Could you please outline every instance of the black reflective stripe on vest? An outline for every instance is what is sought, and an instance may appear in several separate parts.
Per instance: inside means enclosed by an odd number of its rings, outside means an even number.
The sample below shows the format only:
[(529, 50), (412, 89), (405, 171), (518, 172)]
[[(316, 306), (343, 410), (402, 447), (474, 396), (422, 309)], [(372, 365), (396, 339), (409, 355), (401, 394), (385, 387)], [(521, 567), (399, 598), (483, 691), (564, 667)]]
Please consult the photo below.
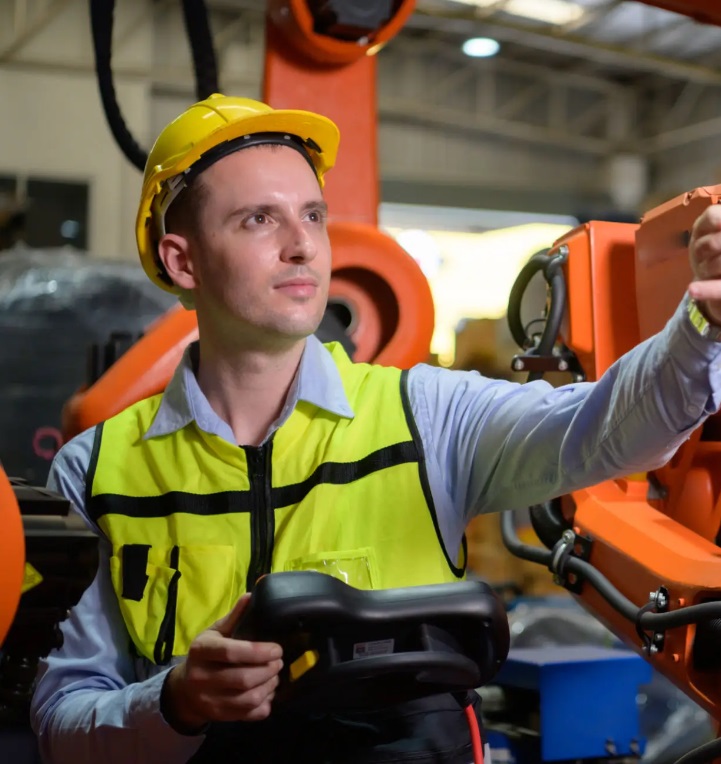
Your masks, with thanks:
[(92, 497), (88, 509), (89, 516), (96, 524), (103, 515), (113, 514), (140, 519), (166, 517), (176, 513), (185, 513), (202, 516), (209, 516), (236, 513), (246, 513), (251, 511), (253, 503), (250, 491), (229, 491), (210, 494), (196, 494), (178, 491), (174, 491), (156, 496), (133, 497), (114, 494), (103, 494)]
[[(242, 491), (228, 491), (209, 494), (195, 494), (178, 491), (169, 492), (158, 496), (134, 497), (115, 494), (101, 494), (88, 499), (87, 510), (90, 517), (96, 524), (102, 515), (113, 514), (136, 518), (166, 517), (178, 512), (204, 516), (252, 512), (256, 502), (250, 490)], [(419, 453), (415, 441), (407, 441), (382, 448), (355, 462), (326, 462), (319, 465), (309, 478), (299, 483), (273, 488), (270, 493), (273, 510), (300, 503), (316, 486), (324, 484), (346, 485), (374, 473), (395, 466), (419, 461)]]
[(168, 585), (167, 595), (166, 610), (160, 626), (157, 640), (154, 649), (154, 661), (159, 666), (167, 665), (172, 657), (175, 638), (177, 602), (178, 598), (178, 585), (181, 574), (179, 570), (180, 550), (177, 545), (171, 549), (169, 567), (175, 571)]
[[(408, 370), (402, 370), (400, 382), (402, 402), (407, 424), (411, 433), (418, 453), (419, 475), (422, 488), (438, 540), (450, 569), (456, 577), (461, 578), (465, 572), (465, 567), (460, 568), (453, 562), (444, 543), (439, 524), (428, 477), (423, 444), (413, 415), (408, 392)], [(464, 559), (464, 567), (467, 557), (467, 543), (465, 533), (462, 540)]]
[(410, 440), (382, 448), (355, 462), (325, 462), (319, 465), (310, 477), (299, 483), (273, 489), (273, 507), (279, 508), (300, 503), (310, 492), (315, 487), (321, 484), (332, 484), (339, 485), (348, 484), (379, 471), (399, 465), (418, 461), (418, 455), (415, 444)]
[[(91, 455), (86, 476), (85, 495), (85, 508), (87, 513), (90, 513), (93, 505), (93, 484), (95, 477), (100, 449), (104, 425), (104, 421), (96, 426)], [(94, 519), (91, 514), (89, 514), (90, 519)]]

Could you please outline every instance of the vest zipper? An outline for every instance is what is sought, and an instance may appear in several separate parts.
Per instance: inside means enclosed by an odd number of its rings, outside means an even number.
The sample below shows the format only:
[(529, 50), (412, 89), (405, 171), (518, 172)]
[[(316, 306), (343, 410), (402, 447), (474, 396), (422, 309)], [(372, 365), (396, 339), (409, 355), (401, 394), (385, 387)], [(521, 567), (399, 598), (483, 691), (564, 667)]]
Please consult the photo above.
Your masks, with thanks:
[(166, 608), (159, 630), (158, 636), (154, 650), (154, 658), (157, 665), (167, 665), (172, 657), (175, 635), (175, 627), (178, 593), (178, 582), (181, 574), (179, 570), (179, 548), (176, 544), (171, 551), (169, 567), (175, 571), (168, 585)]
[(271, 571), (274, 543), (275, 521), (271, 495), (272, 487), (272, 440), (259, 447), (244, 446), (248, 468), (248, 475), (252, 500), (251, 517), (251, 556), (246, 583), (246, 591), (252, 592), (259, 578)]

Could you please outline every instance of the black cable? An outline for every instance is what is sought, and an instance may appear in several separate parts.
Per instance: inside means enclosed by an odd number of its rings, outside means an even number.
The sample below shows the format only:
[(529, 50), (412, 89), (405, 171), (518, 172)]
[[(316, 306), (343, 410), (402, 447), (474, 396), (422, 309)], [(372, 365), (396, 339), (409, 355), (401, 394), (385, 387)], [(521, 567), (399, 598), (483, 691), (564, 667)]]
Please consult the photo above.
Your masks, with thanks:
[(552, 552), (548, 550), (523, 544), (518, 537), (515, 530), (512, 512), (501, 512), (501, 531), (502, 539), (505, 545), (511, 553), (520, 558), (546, 566), (550, 564), (552, 557)]
[[(608, 579), (589, 563), (576, 557), (570, 556), (565, 561), (563, 573), (567, 570), (586, 581), (617, 611), (634, 624), (647, 631), (661, 631), (721, 617), (721, 601), (708, 602), (690, 606), (663, 613), (646, 612), (645, 608), (640, 608), (622, 594)], [(501, 514), (501, 533), (504, 544), (515, 556), (551, 568), (556, 551), (528, 545), (521, 542), (515, 531), (512, 514), (508, 511)]]
[(511, 289), (508, 302), (507, 318), (509, 329), (514, 340), (519, 347), (526, 349), (530, 346), (521, 318), (521, 304), (523, 296), (531, 280), (538, 272), (542, 271), (547, 259), (548, 248), (534, 254), (520, 271)]
[(128, 160), (142, 172), (147, 158), (147, 152), (137, 143), (127, 127), (119, 107), (114, 86), (111, 64), (112, 35), (115, 0), (90, 0), (90, 17), (98, 83), (102, 105), (112, 134)]
[(566, 258), (557, 254), (548, 256), (544, 268), (544, 276), (550, 288), (551, 293), (549, 303), (548, 314), (541, 340), (537, 349), (538, 355), (550, 355), (553, 350), (561, 325), (566, 306), (566, 284), (561, 266)]
[[(112, 55), (112, 41), (115, 0), (90, 0), (90, 16), (98, 86), (105, 115), (112, 134), (127, 159), (142, 172), (147, 159), (147, 151), (140, 146), (131, 133), (122, 115), (115, 90), (111, 63)], [(205, 0), (183, 0), (184, 19), (192, 53), (198, 100), (202, 100), (219, 90), (216, 60)]]
[[(552, 354), (560, 329), (566, 305), (566, 284), (561, 265), (565, 262), (566, 255), (558, 252), (549, 255), (550, 250), (546, 249), (535, 253), (521, 270), (512, 287), (508, 303), (507, 318), (509, 329), (516, 343), (522, 348), (529, 351), (529, 355), (548, 356)], [(533, 338), (529, 337), (521, 318), (521, 305), (524, 294), (531, 280), (538, 272), (542, 272), (550, 292), (548, 313), (543, 320), (544, 326), (540, 339), (536, 346)], [(542, 379), (543, 371), (529, 372), (527, 382)]]
[(652, 613), (642, 616), (641, 623), (643, 627), (657, 631), (662, 631), (704, 621), (716, 619), (721, 617), (721, 600), (683, 607), (664, 613)]
[(183, 12), (186, 29), (191, 49), (195, 75), (197, 100), (202, 100), (219, 91), (217, 64), (209, 22), (209, 14), (204, 0), (183, 0)]
[(709, 764), (721, 755), (721, 738), (708, 742), (688, 752), (675, 762), (675, 764)]

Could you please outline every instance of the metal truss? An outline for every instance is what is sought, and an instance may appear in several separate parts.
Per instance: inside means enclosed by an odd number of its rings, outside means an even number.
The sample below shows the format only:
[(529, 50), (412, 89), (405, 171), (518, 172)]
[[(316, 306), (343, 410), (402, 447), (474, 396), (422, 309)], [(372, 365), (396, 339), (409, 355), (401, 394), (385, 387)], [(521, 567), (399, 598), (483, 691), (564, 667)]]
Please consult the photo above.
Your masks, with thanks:
[[(646, 50), (657, 37), (694, 23), (685, 19), (629, 37), (623, 46), (601, 44), (590, 38), (591, 30), (622, 3), (614, 0), (593, 7), (575, 21), (552, 30), (537, 26), (531, 29), (501, 13), (505, 0), (499, 0), (482, 9), (433, 5), (433, 0), (419, 0), (418, 10), (402, 33), (379, 54), (379, 113), (383, 123), (423, 125), (447, 135), (488, 135), (598, 156), (630, 151), (649, 155), (717, 135), (721, 129), (721, 56), (705, 56), (703, 64), (654, 56)], [(257, 92), (261, 62), (250, 71), (238, 49), (254, 51), (261, 44), (264, 0), (209, 0), (222, 86), (232, 91)], [(29, 58), (24, 47), (69, 5), (88, 0), (3, 0), (0, 4), (0, 65), (39, 71), (93, 72), (92, 60), (63, 60), (49, 49), (43, 59)], [(469, 60), (459, 51), (459, 40), (475, 31), (494, 34), (527, 47), (553, 51), (548, 64), (535, 65), (501, 55), (491, 60)], [(162, 60), (157, 68), (125, 63), (115, 67), (116, 77), (148, 81), (154, 93), (192, 93), (190, 73), (177, 62), (167, 66)], [(122, 50), (140, 26), (153, 24), (156, 37), (171, 14), (181, 13), (177, 0), (136, 1), (114, 36), (114, 54)], [(601, 68), (610, 61), (621, 76), (612, 79)]]
[(63, 9), (74, 0), (13, 0), (12, 9), (8, 8), (3, 9), (3, 14), (7, 14), (9, 20), (4, 24), (0, 23), (0, 64), (9, 61), (20, 51), (40, 32), (47, 27)]

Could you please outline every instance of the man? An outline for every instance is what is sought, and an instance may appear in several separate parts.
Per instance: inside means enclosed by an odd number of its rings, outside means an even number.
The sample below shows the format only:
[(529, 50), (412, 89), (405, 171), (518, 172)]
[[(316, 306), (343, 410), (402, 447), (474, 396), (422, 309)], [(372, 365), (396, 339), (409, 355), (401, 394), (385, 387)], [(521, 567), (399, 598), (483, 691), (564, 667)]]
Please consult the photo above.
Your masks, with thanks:
[(408, 372), (351, 363), (337, 347), (325, 348), (313, 336), (324, 310), (332, 265), (321, 185), (335, 158), (339, 134), (330, 120), (305, 112), (279, 111), (246, 99), (215, 96), (190, 108), (162, 132), (147, 162), (137, 228), (140, 257), (150, 278), (196, 308), (201, 341), (189, 350), (164, 395), (140, 403), (63, 447), (54, 463), (49, 485), (67, 495), (101, 538), (101, 564), (95, 581), (63, 626), (65, 644), (44, 663), (33, 705), (33, 722), (46, 761), (58, 764), (82, 761), (125, 762), (405, 761), (467, 764), (473, 757), (461, 709), (450, 699), (363, 715), (291, 718), (271, 706), (283, 659), (279, 646), (231, 639), (232, 630), (259, 575), (278, 570), (343, 571), (355, 586), (375, 588), (453, 581), (463, 577), (462, 532), (473, 514), (527, 506), (604, 479), (661, 465), (719, 403), (721, 345), (698, 332), (688, 317), (689, 306), (721, 326), (721, 215), (711, 210), (697, 222), (689, 251), (696, 278), (685, 300), (662, 333), (623, 358), (597, 383), (554, 388), (542, 381), (523, 386), (420, 365)]

